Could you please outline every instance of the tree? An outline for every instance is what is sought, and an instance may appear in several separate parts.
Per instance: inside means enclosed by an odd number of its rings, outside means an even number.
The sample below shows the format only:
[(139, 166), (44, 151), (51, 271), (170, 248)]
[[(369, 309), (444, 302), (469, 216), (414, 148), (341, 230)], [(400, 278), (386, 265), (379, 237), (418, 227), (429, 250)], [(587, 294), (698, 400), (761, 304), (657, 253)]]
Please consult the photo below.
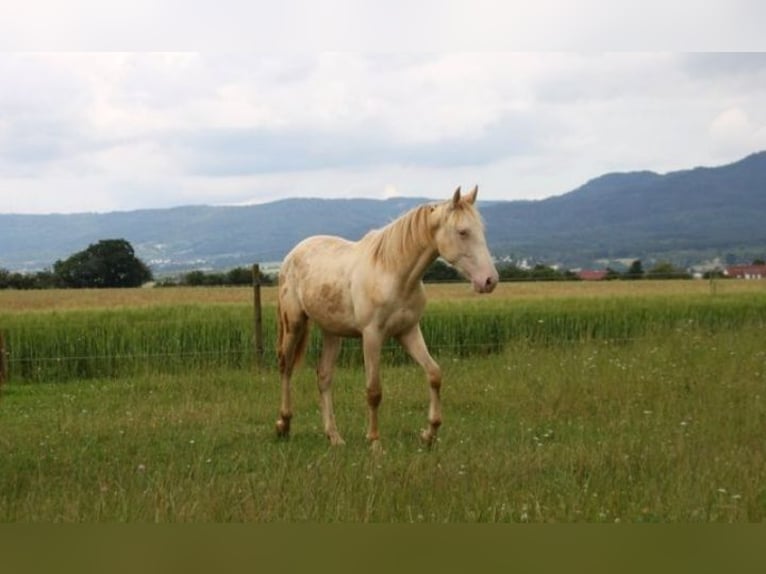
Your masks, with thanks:
[(147, 265), (135, 256), (133, 248), (129, 242), (123, 239), (108, 239), (91, 245), (83, 251), (74, 254), (64, 261), (58, 260), (54, 265), (54, 274), (60, 286), (77, 288), (94, 287), (137, 287), (148, 281), (152, 280), (152, 274)]
[(555, 269), (551, 267), (541, 264), (536, 264), (529, 274), (529, 279), (536, 281), (547, 281), (560, 280), (565, 277)]
[(644, 274), (643, 268), (642, 264), (640, 260), (634, 260), (629, 268), (624, 275), (625, 279), (639, 279), (643, 278)]
[(606, 267), (606, 276), (603, 278), (606, 280), (615, 280), (620, 279), (620, 273), (614, 269), (610, 267)]
[(193, 286), (202, 286), (206, 284), (206, 276), (204, 272), (200, 270), (196, 270), (185, 274), (182, 279), (182, 283), (186, 285)]
[(0, 268), (0, 289), (17, 289), (21, 290), (40, 289), (45, 289), (55, 287), (56, 283), (53, 273), (49, 270), (40, 271), (34, 274), (30, 273), (12, 272), (4, 268)]
[(682, 269), (678, 269), (669, 262), (665, 261), (660, 261), (646, 273), (648, 277), (654, 279), (687, 279), (691, 276)]
[(424, 274), (423, 281), (428, 282), (434, 282), (455, 281), (460, 279), (460, 276), (456, 269), (442, 260), (437, 258), (429, 267)]
[(527, 280), (529, 277), (529, 272), (521, 268), (514, 264), (505, 264), (498, 267), (499, 276), (501, 281), (518, 281)]

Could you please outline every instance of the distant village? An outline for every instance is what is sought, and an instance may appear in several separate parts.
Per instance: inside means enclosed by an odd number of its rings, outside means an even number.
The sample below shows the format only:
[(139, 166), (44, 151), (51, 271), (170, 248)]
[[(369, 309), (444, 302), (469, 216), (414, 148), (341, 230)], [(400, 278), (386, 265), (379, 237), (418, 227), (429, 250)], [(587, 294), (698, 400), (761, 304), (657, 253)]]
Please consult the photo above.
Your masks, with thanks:
[[(692, 267), (688, 272), (680, 271), (673, 273), (668, 273), (669, 276), (680, 276), (684, 275), (694, 279), (707, 279), (713, 277), (750, 280), (755, 279), (766, 279), (766, 264), (760, 263), (755, 263), (747, 265), (715, 266), (714, 267), (698, 266)], [(575, 271), (576, 276), (581, 280), (588, 281), (596, 281), (609, 279), (609, 269), (580, 269)]]
[[(634, 259), (623, 259), (612, 262), (608, 261), (598, 262), (603, 265), (595, 268), (576, 268), (564, 270), (557, 264), (548, 267), (560, 273), (569, 275), (573, 279), (577, 279), (585, 281), (598, 281), (625, 278), (646, 278), (669, 279), (673, 278), (696, 279), (723, 278), (753, 280), (766, 279), (766, 261), (757, 258), (751, 264), (736, 264), (726, 265), (719, 257), (712, 260), (685, 268), (676, 267), (667, 262), (660, 262), (645, 270), (640, 260)], [(504, 257), (497, 260), (498, 267), (513, 267), (528, 272), (544, 266), (533, 263), (526, 259), (515, 261), (508, 257)]]

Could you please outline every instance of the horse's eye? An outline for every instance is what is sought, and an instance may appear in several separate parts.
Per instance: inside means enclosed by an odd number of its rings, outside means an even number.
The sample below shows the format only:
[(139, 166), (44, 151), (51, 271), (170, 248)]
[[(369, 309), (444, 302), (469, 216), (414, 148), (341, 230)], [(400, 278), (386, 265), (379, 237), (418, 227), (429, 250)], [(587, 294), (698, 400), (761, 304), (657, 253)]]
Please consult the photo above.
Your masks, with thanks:
[(460, 237), (465, 238), (469, 236), (469, 230), (465, 229), (461, 229), (457, 231)]

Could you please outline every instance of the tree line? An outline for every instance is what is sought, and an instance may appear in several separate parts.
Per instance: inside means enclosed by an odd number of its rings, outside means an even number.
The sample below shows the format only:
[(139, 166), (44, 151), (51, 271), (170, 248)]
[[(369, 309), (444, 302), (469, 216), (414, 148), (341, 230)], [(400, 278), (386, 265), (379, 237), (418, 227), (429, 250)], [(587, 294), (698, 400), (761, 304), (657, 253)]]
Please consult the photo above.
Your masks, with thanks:
[[(540, 264), (528, 269), (520, 267), (510, 263), (502, 263), (497, 265), (500, 281), (523, 281), (527, 280), (538, 281), (578, 280), (576, 275), (570, 271), (563, 271)], [(442, 260), (438, 258), (427, 270), (423, 278), (424, 282), (447, 282), (463, 280), (456, 269)]]
[[(238, 267), (225, 272), (207, 272), (200, 270), (196, 270), (182, 274), (176, 278), (165, 278), (157, 282), (157, 287), (189, 286), (191, 287), (206, 286), (243, 286), (252, 285), (253, 281), (252, 269), (245, 267)], [(262, 273), (260, 279), (260, 285), (271, 285), (276, 284), (276, 276)]]
[[(133, 248), (129, 242), (123, 239), (107, 239), (98, 242), (64, 260), (57, 260), (51, 269), (32, 274), (13, 272), (0, 268), (0, 289), (93, 288), (122, 287), (138, 287), (154, 280), (152, 272), (148, 266), (136, 256)], [(238, 267), (225, 272), (195, 270), (181, 275), (176, 278), (165, 278), (157, 282), (157, 286), (243, 286), (252, 284), (252, 270), (246, 267)], [(575, 272), (538, 264), (531, 268), (521, 267), (512, 263), (501, 263), (497, 266), (501, 281), (562, 281), (581, 280)], [(635, 260), (623, 273), (610, 268), (605, 269), (605, 280), (669, 279), (692, 278), (685, 270), (677, 268), (668, 262), (659, 262), (645, 272), (641, 260)], [(425, 282), (447, 282), (462, 280), (457, 270), (438, 258), (427, 270), (423, 278)], [(260, 284), (271, 285), (277, 283), (274, 275), (262, 274)]]
[(34, 289), (55, 288), (90, 288), (137, 287), (153, 280), (153, 274), (147, 265), (137, 257), (131, 244), (123, 239), (106, 239), (90, 245), (84, 250), (76, 253), (64, 260), (56, 260), (52, 269), (30, 274), (11, 272), (0, 268), (0, 288)]
[[(90, 245), (84, 250), (76, 253), (64, 260), (59, 260), (54, 263), (53, 268), (35, 273), (25, 273), (13, 272), (0, 268), (0, 289), (95, 288), (138, 287), (154, 280), (153, 274), (149, 267), (137, 257), (131, 244), (123, 239), (107, 239)], [(156, 283), (160, 286), (239, 286), (252, 284), (252, 272), (250, 268), (240, 267), (224, 272), (206, 272), (198, 270), (183, 274), (177, 278), (166, 278)], [(274, 283), (275, 277), (265, 274), (261, 278), (261, 284), (266, 285)]]
[[(532, 267), (522, 267), (512, 263), (498, 263), (497, 268), (501, 282), (526, 281), (577, 281), (581, 280), (576, 272), (569, 270), (564, 270), (542, 264), (537, 264)], [(667, 262), (659, 262), (645, 272), (641, 260), (636, 260), (624, 271), (620, 271), (610, 268), (606, 268), (603, 280), (671, 279), (688, 279), (692, 277), (686, 270), (678, 268)], [(462, 280), (456, 269), (439, 259), (433, 263), (424, 276), (424, 282), (445, 282)]]

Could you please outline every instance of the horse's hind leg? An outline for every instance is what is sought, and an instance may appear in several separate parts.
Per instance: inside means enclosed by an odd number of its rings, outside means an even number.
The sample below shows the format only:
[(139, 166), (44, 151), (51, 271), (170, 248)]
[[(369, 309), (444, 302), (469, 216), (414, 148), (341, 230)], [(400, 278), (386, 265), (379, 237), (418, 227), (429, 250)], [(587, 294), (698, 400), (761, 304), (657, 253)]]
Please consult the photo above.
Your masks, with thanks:
[(341, 345), (342, 338), (324, 332), (322, 350), (317, 369), (317, 381), (320, 394), (320, 403), (323, 420), (324, 430), (332, 445), (343, 445), (344, 442), (337, 430), (333, 406), (332, 390), (331, 386), (336, 362)]
[(305, 350), (308, 337), (308, 318), (302, 312), (291, 318), (288, 313), (283, 313), (280, 309), (280, 335), (278, 352), (281, 387), (281, 401), (279, 417), (276, 423), (276, 431), (278, 436), (285, 437), (289, 435), (292, 413), (290, 388), (292, 373), (297, 362)]

